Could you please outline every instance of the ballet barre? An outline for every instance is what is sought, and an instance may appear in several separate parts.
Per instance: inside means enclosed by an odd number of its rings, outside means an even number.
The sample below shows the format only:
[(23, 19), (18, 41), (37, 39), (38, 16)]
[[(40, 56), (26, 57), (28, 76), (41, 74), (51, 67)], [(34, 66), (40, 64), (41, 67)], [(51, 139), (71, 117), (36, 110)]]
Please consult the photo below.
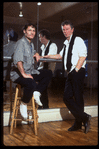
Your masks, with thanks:
[[(61, 63), (63, 61), (60, 59), (52, 59), (46, 58), (42, 58), (38, 61), (41, 62), (57, 62)], [(98, 63), (98, 61), (96, 60), (86, 60), (86, 63)], [(4, 56), (3, 59), (3, 61), (8, 61), (12, 58), (10, 57)]]
[[(57, 62), (61, 63), (62, 61), (62, 59), (50, 59), (46, 58), (42, 58), (38, 61), (43, 62), (43, 61), (48, 62)], [(98, 63), (98, 61), (96, 60), (86, 60), (86, 63)]]
[(11, 60), (11, 57), (5, 56), (3, 56), (3, 61), (7, 61)]
[(60, 59), (52, 59), (46, 58), (42, 58), (38, 61), (42, 62), (46, 61), (44, 62), (60, 62), (61, 64), (62, 60)]

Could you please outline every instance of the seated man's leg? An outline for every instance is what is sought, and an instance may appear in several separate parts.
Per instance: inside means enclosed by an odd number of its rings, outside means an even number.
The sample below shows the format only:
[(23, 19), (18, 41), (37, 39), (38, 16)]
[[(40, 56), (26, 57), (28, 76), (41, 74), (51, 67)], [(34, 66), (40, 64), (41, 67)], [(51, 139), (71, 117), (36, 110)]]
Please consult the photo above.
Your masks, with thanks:
[(26, 119), (27, 119), (28, 116), (27, 111), (27, 103), (29, 102), (33, 95), (33, 93), (35, 89), (37, 84), (36, 83), (34, 80), (35, 79), (27, 78), (20, 77), (14, 82), (20, 84), (21, 86), (22, 88), (23, 86), (23, 94), (22, 101), (20, 105), (20, 112), (23, 118)]
[(50, 70), (42, 69), (44, 70), (40, 70), (39, 69), (40, 73), (39, 75), (33, 75), (34, 80), (37, 82), (38, 82), (36, 90), (40, 92), (41, 93), (46, 89), (47, 89), (48, 86), (50, 81), (51, 81), (52, 75), (52, 71)]
[[(39, 75), (35, 74), (33, 76), (34, 79), (37, 83), (38, 81), (36, 91), (38, 91), (38, 93), (41, 93), (41, 101), (44, 105), (44, 108), (47, 108), (45, 107), (46, 105), (48, 109), (48, 101), (47, 88), (52, 77), (52, 71), (51, 70), (47, 70), (43, 69), (44, 70), (40, 70), (39, 69), (40, 73)], [(42, 102), (43, 95), (44, 96), (46, 96), (46, 100), (44, 104), (44, 101)], [(36, 96), (39, 96), (39, 100), (40, 102), (40, 98), (39, 94)], [(35, 95), (34, 93), (36, 92), (33, 93), (35, 97)], [(39, 104), (39, 105), (43, 106), (40, 104)], [(45, 92), (46, 90), (46, 94)]]
[(34, 90), (35, 90), (37, 85), (34, 79), (28, 78), (20, 77), (14, 82), (20, 84), (21, 86), (22, 88), (23, 86), (23, 94), (22, 101), (25, 103), (29, 103), (29, 102), (33, 95)]

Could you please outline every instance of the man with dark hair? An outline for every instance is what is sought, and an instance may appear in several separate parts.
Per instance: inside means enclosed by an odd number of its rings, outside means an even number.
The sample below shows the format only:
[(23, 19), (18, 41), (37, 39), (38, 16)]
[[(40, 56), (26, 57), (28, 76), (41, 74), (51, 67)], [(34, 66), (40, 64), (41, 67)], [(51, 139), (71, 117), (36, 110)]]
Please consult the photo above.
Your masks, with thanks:
[(43, 38), (45, 36), (46, 39), (50, 40), (50, 32), (48, 30), (44, 29), (43, 28), (40, 32), (39, 30), (39, 36), (40, 34)]
[[(58, 49), (56, 44), (51, 41), (50, 38), (50, 32), (48, 30), (44, 29), (40, 31), (39, 34), (39, 39), (42, 44), (42, 46), (40, 48), (40, 58), (45, 55), (53, 55), (57, 54), (57, 49)], [(54, 71), (55, 67), (55, 63), (40, 62), (38, 69), (38, 70), (43, 69), (48, 69), (52, 70), (52, 73)]]
[(61, 23), (61, 27), (65, 25), (70, 25), (71, 29), (73, 29), (74, 28), (73, 23), (69, 20), (65, 20), (65, 21)]
[(54, 55), (43, 56), (47, 58), (62, 59), (64, 71), (68, 72), (67, 73), (67, 77), (65, 85), (64, 96), (64, 98), (63, 99), (66, 105), (75, 118), (75, 122), (72, 127), (69, 128), (68, 131), (75, 131), (82, 128), (82, 121), (85, 127), (85, 133), (87, 133), (89, 131), (90, 125), (91, 116), (84, 112), (84, 108), (83, 91), (84, 82), (85, 72), (85, 66), (86, 62), (85, 60), (87, 56), (87, 49), (82, 38), (78, 37), (74, 34), (74, 28), (72, 23), (71, 23), (68, 19), (61, 24), (61, 28), (63, 33), (66, 38), (63, 49), (61, 50), (59, 54), (52, 56)]
[[(36, 29), (34, 25), (32, 24), (26, 24), (23, 29), (24, 36), (19, 40), (17, 42), (15, 46), (15, 50), (13, 58), (13, 68), (10, 74), (12, 81), (19, 84), (23, 87), (24, 90), (22, 100), (20, 107), (20, 112), (23, 118), (26, 119), (27, 119), (28, 115), (27, 114), (27, 104), (34, 95), (35, 102), (39, 105), (42, 106), (42, 104), (40, 100), (40, 97), (42, 93), (47, 87), (52, 76), (52, 72), (49, 70), (39, 70), (34, 69), (34, 57), (33, 57), (36, 52), (34, 49), (34, 44), (33, 46), (32, 40), (35, 36), (36, 32)], [(37, 82), (39, 83), (36, 83)]]
[[(39, 34), (39, 39), (42, 44), (40, 48), (40, 52), (39, 56), (40, 54), (39, 58), (42, 58), (42, 56), (47, 55), (53, 55), (57, 54), (57, 45), (50, 40), (50, 32), (48, 30), (44, 29), (40, 31)], [(47, 63), (49, 62), (38, 62), (38, 70), (44, 69), (48, 69), (52, 71), (53, 72), (54, 72), (56, 63), (51, 62)], [(48, 103), (48, 98), (47, 89), (42, 93), (41, 100), (43, 104), (43, 108), (49, 108)]]

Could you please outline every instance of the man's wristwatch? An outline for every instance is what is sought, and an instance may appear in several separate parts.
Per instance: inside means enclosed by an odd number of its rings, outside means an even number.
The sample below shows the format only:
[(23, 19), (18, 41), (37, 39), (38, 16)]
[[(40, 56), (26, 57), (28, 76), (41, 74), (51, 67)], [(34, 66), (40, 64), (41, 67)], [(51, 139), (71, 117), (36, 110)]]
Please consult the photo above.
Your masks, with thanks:
[(78, 73), (79, 69), (75, 67), (76, 73), (77, 71)]

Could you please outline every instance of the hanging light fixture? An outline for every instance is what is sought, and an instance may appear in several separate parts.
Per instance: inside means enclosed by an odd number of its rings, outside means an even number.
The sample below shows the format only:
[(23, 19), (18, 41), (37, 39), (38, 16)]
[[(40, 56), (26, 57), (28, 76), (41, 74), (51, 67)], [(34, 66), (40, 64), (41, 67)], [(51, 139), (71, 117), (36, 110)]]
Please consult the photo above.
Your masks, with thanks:
[(22, 11), (20, 11), (19, 17), (23, 17)]
[(22, 10), (22, 2), (18, 2), (20, 6), (20, 12), (19, 17), (23, 17)]
[(37, 5), (40, 6), (41, 4), (41, 2), (38, 2)]
[(37, 53), (38, 51), (38, 36), (39, 24), (39, 7), (41, 4), (41, 2), (38, 2), (37, 5)]

